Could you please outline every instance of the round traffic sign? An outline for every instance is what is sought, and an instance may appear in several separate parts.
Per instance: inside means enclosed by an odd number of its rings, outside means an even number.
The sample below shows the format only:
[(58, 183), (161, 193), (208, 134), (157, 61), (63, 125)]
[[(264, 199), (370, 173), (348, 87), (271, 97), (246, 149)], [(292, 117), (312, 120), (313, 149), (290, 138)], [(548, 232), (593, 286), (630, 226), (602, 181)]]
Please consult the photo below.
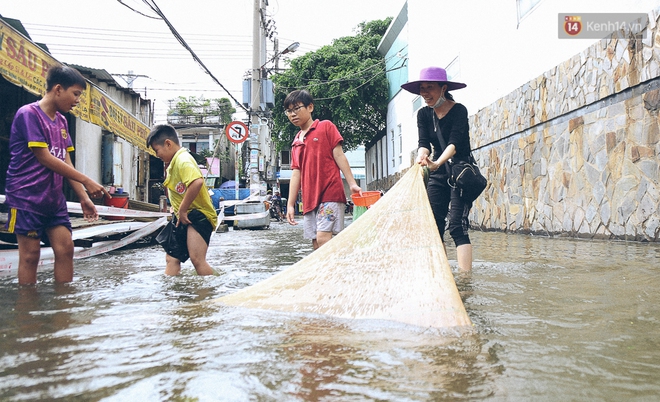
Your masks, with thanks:
[(226, 135), (229, 140), (234, 143), (239, 144), (245, 141), (248, 137), (249, 131), (247, 127), (243, 122), (239, 121), (233, 121), (226, 126)]

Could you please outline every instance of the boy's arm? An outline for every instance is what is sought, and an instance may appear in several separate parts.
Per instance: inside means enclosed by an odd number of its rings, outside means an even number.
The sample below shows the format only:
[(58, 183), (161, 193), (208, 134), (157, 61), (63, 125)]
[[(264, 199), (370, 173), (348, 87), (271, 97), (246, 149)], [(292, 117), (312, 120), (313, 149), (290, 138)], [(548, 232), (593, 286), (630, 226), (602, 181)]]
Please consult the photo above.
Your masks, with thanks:
[(201, 177), (192, 181), (188, 186), (182, 201), (179, 207), (177, 225), (182, 224), (190, 224), (191, 222), (188, 218), (188, 210), (199, 193), (204, 183), (203, 179)]
[(66, 162), (59, 159), (51, 154), (47, 148), (36, 147), (31, 149), (37, 159), (42, 165), (66, 178), (70, 181), (74, 181), (83, 185), (93, 198), (99, 198), (109, 194), (105, 188), (84, 174), (76, 170), (72, 163), (68, 154), (66, 156)]
[(341, 144), (336, 146), (333, 150), (333, 156), (336, 163), (340, 169), (344, 176), (351, 189), (352, 193), (357, 193), (362, 194), (362, 189), (358, 185), (352, 174), (348, 161), (343, 151)]
[(297, 225), (297, 222), (295, 220), (295, 206), (299, 191), (300, 187), (300, 169), (293, 169), (292, 174), (289, 185), (289, 196), (287, 200), (287, 210), (286, 217), (288, 222), (292, 225)]
[[(82, 209), (84, 218), (89, 222), (92, 222), (98, 220), (98, 213), (93, 203), (89, 197), (83, 185), (78, 181), (72, 179), (66, 178), (78, 198)], [(71, 167), (75, 169), (71, 160), (68, 152), (66, 155), (65, 163)]]

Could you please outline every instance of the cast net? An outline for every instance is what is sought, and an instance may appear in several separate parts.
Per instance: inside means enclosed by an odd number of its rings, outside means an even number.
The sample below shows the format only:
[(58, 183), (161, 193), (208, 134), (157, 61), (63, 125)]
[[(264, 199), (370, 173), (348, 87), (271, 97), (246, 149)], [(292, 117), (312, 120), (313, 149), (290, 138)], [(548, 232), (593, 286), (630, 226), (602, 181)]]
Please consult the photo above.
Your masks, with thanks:
[(416, 163), (387, 193), (361, 216), (330, 241), (292, 266), (263, 281), (215, 300), (224, 304), (254, 308), (322, 314), (343, 318), (392, 320), (423, 327), (447, 328), (471, 325), (457, 289), (432, 213), (423, 181), (422, 168)]

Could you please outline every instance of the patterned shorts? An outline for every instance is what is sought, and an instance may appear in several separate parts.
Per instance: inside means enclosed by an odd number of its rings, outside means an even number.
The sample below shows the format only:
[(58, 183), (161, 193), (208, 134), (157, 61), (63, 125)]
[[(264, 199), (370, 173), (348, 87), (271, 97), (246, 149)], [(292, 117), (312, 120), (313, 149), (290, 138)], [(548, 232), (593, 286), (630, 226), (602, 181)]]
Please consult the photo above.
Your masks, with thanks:
[(317, 209), (304, 215), (303, 218), (304, 238), (313, 240), (317, 238), (317, 232), (331, 232), (335, 235), (345, 228), (344, 227), (345, 204), (337, 202), (324, 202), (319, 205)]

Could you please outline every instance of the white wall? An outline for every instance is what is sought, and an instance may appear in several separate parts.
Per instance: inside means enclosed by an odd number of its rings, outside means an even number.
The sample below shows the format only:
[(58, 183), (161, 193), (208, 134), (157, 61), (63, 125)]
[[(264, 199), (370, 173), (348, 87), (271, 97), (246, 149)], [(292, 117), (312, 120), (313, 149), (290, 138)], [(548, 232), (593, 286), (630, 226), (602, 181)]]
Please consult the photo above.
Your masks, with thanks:
[(80, 119), (76, 119), (76, 143), (74, 144), (75, 150), (75, 168), (99, 183), (101, 183), (102, 178), (101, 165), (101, 156), (102, 132), (101, 127), (95, 125), (84, 121)]
[[(76, 160), (75, 165), (78, 170), (100, 183), (102, 182), (102, 143), (103, 129), (99, 126), (76, 118), (76, 141), (74, 145), (76, 150)], [(115, 137), (117, 142), (122, 144), (121, 160), (122, 170), (122, 178), (121, 183), (114, 183), (117, 187), (121, 187), (130, 194), (130, 198), (146, 201), (145, 197), (149, 194), (146, 187), (144, 197), (138, 197), (138, 185), (146, 186), (149, 182), (137, 183), (138, 176), (137, 172), (140, 153), (140, 149), (120, 137)], [(148, 110), (140, 111), (137, 95), (131, 95), (125, 91), (103, 82), (101, 83), (95, 82), (110, 98), (134, 116), (138, 118), (143, 117), (142, 122), (148, 125)], [(140, 169), (148, 169), (141, 165)]]
[[(410, 159), (410, 155), (413, 151), (416, 154), (418, 140), (417, 133), (416, 117), (412, 102), (417, 96), (405, 91), (400, 91), (392, 100), (388, 105), (387, 122), (387, 129), (389, 136), (393, 129), (396, 136), (399, 123), (403, 132), (402, 163), (391, 173), (401, 172), (411, 166)], [(391, 147), (391, 139), (389, 143)]]
[(467, 106), (469, 114), (473, 114), (527, 82), (593, 44), (597, 40), (589, 39), (558, 39), (558, 14), (596, 12), (647, 13), (660, 6), (660, 0), (544, 0), (517, 26), (516, 0), (502, 1), (467, 0), (460, 2), (417, 0), (408, 0), (409, 80), (418, 80), (420, 69), (432, 65), (445, 68), (458, 56), (460, 65), (460, 73), (454, 80), (467, 83), (468, 87), (455, 92), (456, 100)]

